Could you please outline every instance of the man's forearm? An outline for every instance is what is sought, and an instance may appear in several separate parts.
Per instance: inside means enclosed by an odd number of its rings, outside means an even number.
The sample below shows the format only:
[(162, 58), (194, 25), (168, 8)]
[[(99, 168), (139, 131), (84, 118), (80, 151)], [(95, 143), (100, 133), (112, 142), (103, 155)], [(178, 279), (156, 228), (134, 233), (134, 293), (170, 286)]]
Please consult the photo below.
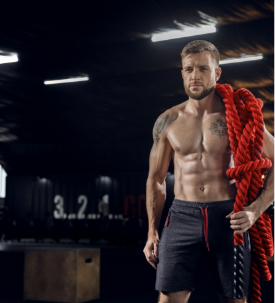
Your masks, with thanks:
[(146, 195), (147, 199), (146, 203), (149, 225), (148, 236), (153, 236), (158, 235), (158, 230), (162, 213), (166, 197), (166, 185), (165, 180), (161, 183), (156, 181), (156, 180), (148, 178), (146, 186)]
[(256, 211), (258, 214), (258, 216), (262, 215), (263, 213), (270, 205), (274, 200), (274, 165), (273, 165), (270, 170), (266, 178), (263, 190), (262, 191), (258, 198), (250, 205), (253, 205), (254, 206)]

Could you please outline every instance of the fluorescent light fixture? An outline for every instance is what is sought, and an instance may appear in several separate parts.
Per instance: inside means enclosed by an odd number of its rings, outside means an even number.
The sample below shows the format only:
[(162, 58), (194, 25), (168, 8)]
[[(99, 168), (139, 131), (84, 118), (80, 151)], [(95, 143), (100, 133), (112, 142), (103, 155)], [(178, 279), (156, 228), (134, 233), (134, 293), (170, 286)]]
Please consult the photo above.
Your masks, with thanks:
[(18, 62), (18, 57), (16, 53), (11, 53), (0, 51), (0, 64), (9, 63)]
[(6, 180), (7, 174), (4, 169), (3, 169), (1, 165), (0, 166), (0, 198), (5, 198), (6, 194)]
[(263, 55), (261, 54), (251, 55), (247, 55), (243, 54), (238, 58), (230, 58), (222, 60), (219, 63), (219, 65), (235, 63), (250, 61), (258, 60), (263, 59)]
[(163, 41), (165, 40), (176, 39), (180, 38), (193, 36), (206, 34), (211, 33), (215, 33), (216, 31), (216, 27), (214, 26), (208, 26), (204, 25), (206, 26), (196, 27), (184, 27), (184, 30), (177, 30), (169, 31), (157, 34), (154, 34), (151, 39), (153, 43), (154, 42)]
[(64, 79), (56, 80), (52, 80), (44, 81), (45, 86), (46, 85), (57, 84), (65, 83), (78, 82), (83, 81), (87, 81), (90, 79), (87, 77), (79, 77), (75, 78)]

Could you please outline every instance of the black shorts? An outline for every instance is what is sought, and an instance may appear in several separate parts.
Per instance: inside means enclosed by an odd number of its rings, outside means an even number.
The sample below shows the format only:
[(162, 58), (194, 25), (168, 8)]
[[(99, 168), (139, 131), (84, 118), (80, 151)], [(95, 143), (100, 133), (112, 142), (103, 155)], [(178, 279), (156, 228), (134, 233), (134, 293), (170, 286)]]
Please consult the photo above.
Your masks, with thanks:
[[(159, 263), (157, 264), (156, 279), (156, 290), (167, 292), (176, 292), (186, 290), (192, 291), (194, 287), (195, 278), (198, 271), (201, 258), (210, 265), (212, 277), (214, 278), (217, 290), (226, 297), (234, 298), (234, 233), (230, 226), (230, 219), (225, 217), (233, 210), (235, 200), (230, 200), (210, 202), (190, 202), (175, 199), (172, 204), (169, 210), (165, 225), (161, 234), (158, 252)], [(243, 290), (244, 296), (248, 296), (249, 275), (250, 271), (251, 253), (248, 231), (244, 233), (244, 281)]]

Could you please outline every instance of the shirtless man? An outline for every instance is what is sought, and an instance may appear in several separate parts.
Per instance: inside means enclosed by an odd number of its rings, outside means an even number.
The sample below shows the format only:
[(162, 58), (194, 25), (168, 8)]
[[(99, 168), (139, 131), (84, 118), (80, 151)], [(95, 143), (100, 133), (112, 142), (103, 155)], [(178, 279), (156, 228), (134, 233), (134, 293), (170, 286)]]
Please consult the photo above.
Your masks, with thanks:
[[(188, 44), (182, 51), (182, 76), (185, 90), (190, 99), (164, 112), (157, 120), (153, 129), (153, 136), (154, 142), (150, 155), (150, 167), (147, 182), (147, 208), (149, 223), (148, 239), (144, 251), (147, 260), (157, 271), (156, 288), (159, 292), (159, 303), (187, 303), (190, 296), (198, 268), (199, 261), (203, 255), (207, 257), (213, 269), (220, 302), (245, 302), (248, 291), (249, 271), (251, 256), (248, 230), (273, 201), (273, 169), (270, 170), (265, 187), (267, 189), (250, 205), (237, 214), (232, 214), (236, 193), (236, 185), (226, 176), (226, 170), (234, 165), (228, 138), (226, 126), (224, 103), (215, 91), (216, 83), (222, 74), (219, 65), (219, 53), (214, 45), (206, 41), (198, 40)], [(232, 263), (234, 246), (233, 232), (244, 234), (244, 296), (241, 300), (234, 298), (233, 289), (233, 274)], [(166, 186), (165, 179), (171, 158), (174, 163), (174, 189), (175, 199), (169, 211), (165, 226), (160, 237), (158, 231), (161, 217), (166, 197)], [(265, 128), (264, 139), (263, 156), (273, 160), (274, 137)]]

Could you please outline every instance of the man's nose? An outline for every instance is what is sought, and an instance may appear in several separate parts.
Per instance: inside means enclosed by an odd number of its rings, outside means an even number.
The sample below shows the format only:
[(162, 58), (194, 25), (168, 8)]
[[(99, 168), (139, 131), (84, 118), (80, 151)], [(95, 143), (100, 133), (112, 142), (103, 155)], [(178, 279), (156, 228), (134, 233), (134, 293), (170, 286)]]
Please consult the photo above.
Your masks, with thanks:
[(200, 78), (200, 74), (198, 70), (196, 69), (194, 69), (191, 75), (191, 80), (199, 80)]

